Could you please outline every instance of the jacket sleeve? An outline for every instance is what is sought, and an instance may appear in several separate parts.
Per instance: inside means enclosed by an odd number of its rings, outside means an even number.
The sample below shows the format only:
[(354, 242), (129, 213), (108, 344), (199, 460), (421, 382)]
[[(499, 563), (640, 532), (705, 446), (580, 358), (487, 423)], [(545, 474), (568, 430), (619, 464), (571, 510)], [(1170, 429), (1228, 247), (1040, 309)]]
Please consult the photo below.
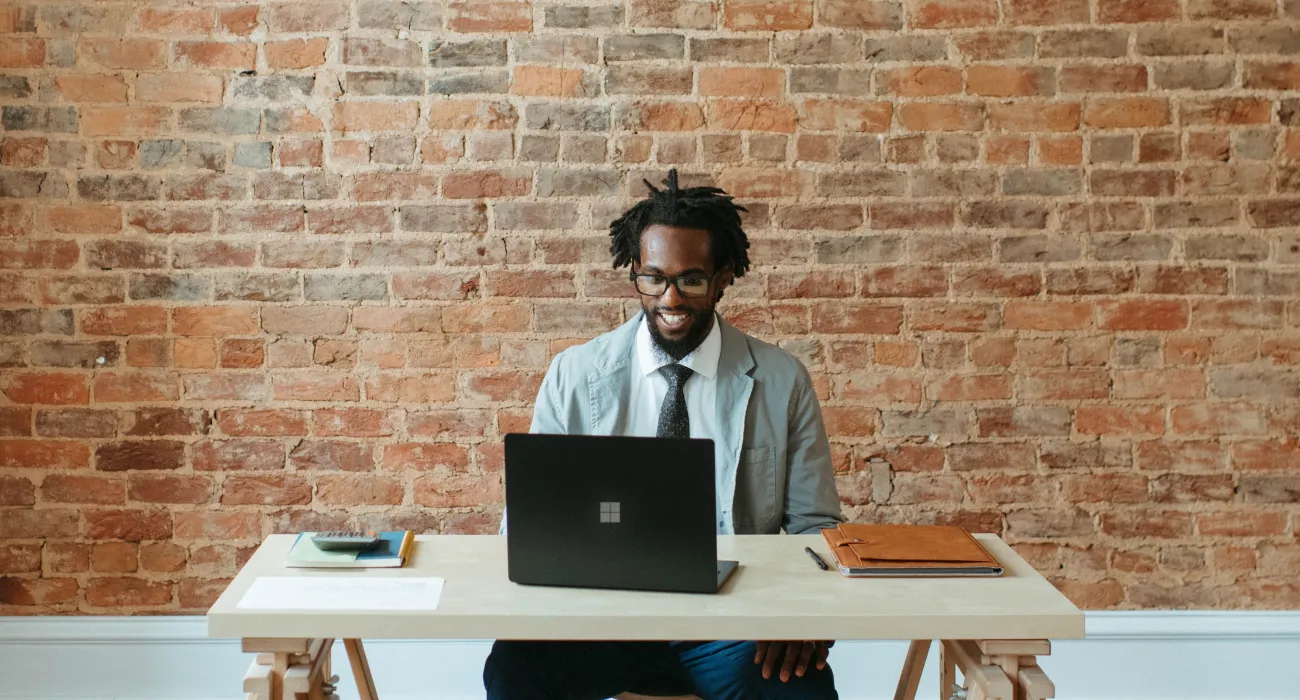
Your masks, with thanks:
[(786, 471), (787, 476), (785, 509), (783, 527), (788, 534), (816, 533), (821, 529), (835, 526), (844, 520), (836, 487), (829, 443), (811, 378), (805, 368), (799, 363), (799, 374), (791, 400)]
[[(558, 388), (561, 358), (558, 354), (552, 361), (544, 377), (535, 402), (529, 433), (567, 434), (567, 430), (561, 417), (561, 401)], [(506, 512), (503, 507), (502, 518), (499, 528), (499, 534), (503, 535), (507, 534), (507, 523)]]

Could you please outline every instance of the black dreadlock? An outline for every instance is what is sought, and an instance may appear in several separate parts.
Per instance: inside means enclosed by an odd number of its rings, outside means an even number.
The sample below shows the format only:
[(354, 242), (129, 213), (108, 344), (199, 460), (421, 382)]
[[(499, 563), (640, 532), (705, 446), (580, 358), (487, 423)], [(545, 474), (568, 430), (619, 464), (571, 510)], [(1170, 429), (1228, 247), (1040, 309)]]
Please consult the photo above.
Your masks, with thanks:
[(749, 242), (742, 228), (739, 212), (748, 210), (736, 204), (725, 191), (716, 187), (701, 187), (679, 188), (677, 169), (671, 169), (664, 183), (667, 188), (660, 190), (643, 178), (650, 195), (632, 207), (610, 225), (610, 252), (614, 255), (613, 268), (621, 268), (639, 260), (642, 231), (654, 224), (705, 230), (710, 233), (712, 254), (716, 270), (730, 269), (735, 278), (742, 277), (751, 265), (747, 253)]

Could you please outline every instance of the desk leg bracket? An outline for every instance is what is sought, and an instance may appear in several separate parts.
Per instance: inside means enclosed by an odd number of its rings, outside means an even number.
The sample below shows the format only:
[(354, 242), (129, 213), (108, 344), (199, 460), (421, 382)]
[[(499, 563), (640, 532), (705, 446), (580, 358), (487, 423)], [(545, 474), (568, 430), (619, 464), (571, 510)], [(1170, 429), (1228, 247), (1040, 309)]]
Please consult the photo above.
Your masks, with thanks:
[[(336, 692), (339, 678), (331, 673), (331, 653), (335, 639), (244, 639), (242, 647), (245, 652), (256, 652), (256, 658), (245, 675), (243, 685), (247, 700), (340, 700)], [(363, 700), (377, 700), (369, 667), (360, 640), (343, 640)]]

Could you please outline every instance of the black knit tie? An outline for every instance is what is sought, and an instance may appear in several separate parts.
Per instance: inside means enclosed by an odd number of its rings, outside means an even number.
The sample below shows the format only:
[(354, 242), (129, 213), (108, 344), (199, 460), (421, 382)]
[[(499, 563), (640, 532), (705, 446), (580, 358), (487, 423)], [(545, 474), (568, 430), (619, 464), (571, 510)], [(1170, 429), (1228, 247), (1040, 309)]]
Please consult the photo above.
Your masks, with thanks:
[(684, 392), (684, 384), (694, 372), (688, 367), (677, 364), (671, 364), (660, 368), (660, 372), (666, 377), (669, 386), (662, 405), (657, 428), (657, 437), (690, 438), (689, 419)]

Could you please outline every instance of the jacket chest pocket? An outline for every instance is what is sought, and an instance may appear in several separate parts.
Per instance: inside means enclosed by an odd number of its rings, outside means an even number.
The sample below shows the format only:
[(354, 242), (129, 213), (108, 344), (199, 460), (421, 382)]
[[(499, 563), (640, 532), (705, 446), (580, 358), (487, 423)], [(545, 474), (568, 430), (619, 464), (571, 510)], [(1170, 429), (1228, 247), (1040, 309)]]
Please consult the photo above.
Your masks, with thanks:
[(779, 497), (778, 486), (778, 472), (776, 468), (775, 451), (773, 447), (754, 447), (741, 449), (737, 483), (737, 491), (743, 495), (754, 526), (761, 527), (772, 520), (776, 516)]

